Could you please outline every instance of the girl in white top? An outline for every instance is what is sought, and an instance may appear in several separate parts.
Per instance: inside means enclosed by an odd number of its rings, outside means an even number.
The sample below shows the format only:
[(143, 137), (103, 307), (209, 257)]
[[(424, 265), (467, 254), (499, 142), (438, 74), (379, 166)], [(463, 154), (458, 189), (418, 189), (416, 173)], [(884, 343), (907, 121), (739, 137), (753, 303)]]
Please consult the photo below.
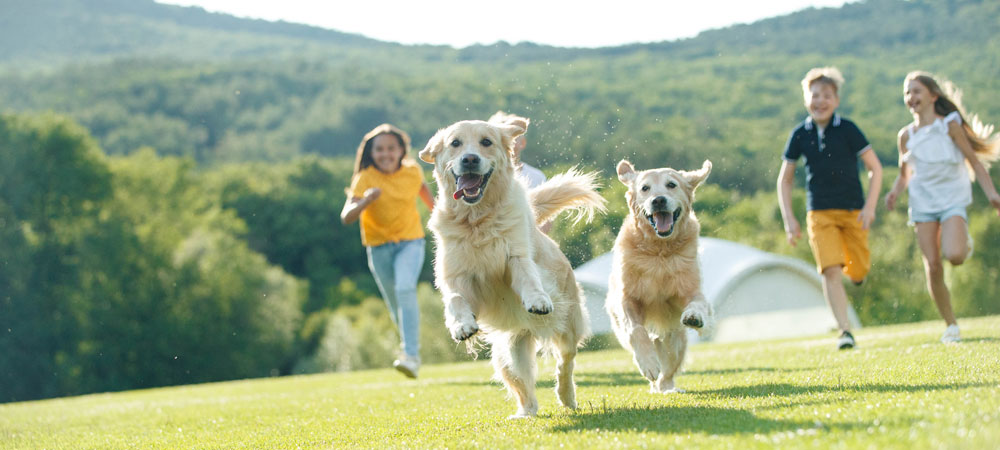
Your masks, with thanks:
[(899, 131), (900, 173), (885, 201), (888, 208), (892, 209), (903, 189), (909, 186), (909, 218), (915, 228), (919, 246), (922, 251), (928, 290), (947, 326), (941, 340), (946, 343), (959, 341), (959, 330), (952, 310), (949, 291), (945, 283), (942, 256), (955, 266), (962, 264), (972, 254), (972, 240), (968, 231), (966, 207), (972, 202), (970, 174), (977, 180), (990, 203), (1000, 213), (1000, 198), (987, 172), (988, 165), (1000, 156), (1000, 139), (992, 135), (993, 126), (982, 124), (975, 115), (970, 116), (971, 122), (964, 120), (959, 93), (950, 83), (944, 82), (945, 90), (929, 73), (912, 71), (904, 80), (904, 101), (915, 120)]

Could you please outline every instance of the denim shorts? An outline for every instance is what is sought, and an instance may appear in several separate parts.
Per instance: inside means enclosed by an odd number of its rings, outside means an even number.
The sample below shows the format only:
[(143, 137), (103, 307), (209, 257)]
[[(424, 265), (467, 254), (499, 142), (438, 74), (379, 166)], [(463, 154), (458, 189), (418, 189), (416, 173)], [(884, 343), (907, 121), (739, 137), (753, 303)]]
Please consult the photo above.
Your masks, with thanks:
[(932, 222), (937, 222), (942, 223), (947, 219), (954, 216), (960, 216), (968, 223), (968, 218), (965, 206), (957, 206), (936, 212), (921, 212), (912, 210), (912, 207), (909, 211), (909, 223), (912, 227), (915, 223)]

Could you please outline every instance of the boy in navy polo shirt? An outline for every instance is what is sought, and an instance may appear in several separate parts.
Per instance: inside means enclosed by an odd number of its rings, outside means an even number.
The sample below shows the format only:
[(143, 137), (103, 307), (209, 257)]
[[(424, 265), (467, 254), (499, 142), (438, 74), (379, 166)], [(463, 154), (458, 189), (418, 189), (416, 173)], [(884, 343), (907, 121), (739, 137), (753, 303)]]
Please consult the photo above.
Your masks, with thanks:
[[(855, 344), (847, 314), (848, 298), (840, 277), (842, 272), (856, 284), (862, 283), (870, 268), (870, 256), (867, 239), (868, 230), (875, 217), (875, 211), (881, 185), (882, 167), (869, 142), (854, 123), (838, 115), (839, 92), (844, 80), (837, 68), (826, 67), (811, 69), (802, 81), (804, 99), (809, 115), (791, 134), (786, 145), (777, 184), (778, 197), (788, 242), (794, 246), (802, 233), (791, 204), (791, 194), (797, 160), (805, 156), (807, 195), (807, 228), (809, 240), (818, 269), (822, 275), (824, 294), (841, 331), (837, 344), (839, 349), (853, 348)], [(865, 198), (859, 179), (857, 162), (860, 157), (869, 172), (869, 192)]]

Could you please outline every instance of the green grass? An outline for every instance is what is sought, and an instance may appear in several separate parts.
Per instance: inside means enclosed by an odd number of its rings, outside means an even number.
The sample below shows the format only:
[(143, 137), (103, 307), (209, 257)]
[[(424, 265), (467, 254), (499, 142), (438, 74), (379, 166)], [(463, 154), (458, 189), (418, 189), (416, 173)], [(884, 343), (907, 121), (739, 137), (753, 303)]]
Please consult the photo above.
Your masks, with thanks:
[(407, 380), (390, 369), (196, 385), (0, 405), (0, 449), (46, 448), (65, 449), (173, 448), (184, 449), (233, 448), (267, 449), (381, 447), (449, 448), (568, 447), (573, 448), (666, 447), (703, 448), (808, 447), (853, 449), (868, 448), (996, 448), (1000, 443), (1000, 316), (962, 320), (964, 342), (953, 346), (937, 343), (944, 324), (937, 322), (862, 329), (856, 334), (860, 348), (843, 352), (833, 349), (833, 336), (758, 343), (697, 345), (691, 348), (685, 371), (677, 380), (687, 394), (653, 395), (623, 350), (590, 351), (579, 356), (576, 375), (580, 408), (574, 412), (560, 408), (554, 397), (551, 359), (541, 360), (539, 386), (540, 414), (535, 420), (509, 421), (515, 405), (498, 384), (490, 382), (491, 367), (484, 361), (423, 367), (420, 380)]

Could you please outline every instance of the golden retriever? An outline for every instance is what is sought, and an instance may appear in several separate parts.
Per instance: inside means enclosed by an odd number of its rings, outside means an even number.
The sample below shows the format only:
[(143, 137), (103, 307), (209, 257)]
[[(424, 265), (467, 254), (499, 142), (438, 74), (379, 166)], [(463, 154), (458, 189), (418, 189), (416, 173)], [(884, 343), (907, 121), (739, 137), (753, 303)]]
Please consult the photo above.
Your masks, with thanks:
[(557, 359), (556, 392), (561, 405), (576, 408), (575, 387), (572, 376), (577, 349), (589, 333), (588, 316), (570, 264), (555, 243), (536, 227), (565, 209), (575, 209), (589, 217), (604, 208), (604, 199), (595, 192), (595, 175), (571, 171), (553, 178), (529, 192), (521, 179), (515, 177), (513, 154), (514, 139), (525, 132), (529, 123), (524, 119), (505, 124), (471, 121), (458, 122), (438, 131), (419, 154), (422, 160), (433, 164), (439, 195), (428, 225), (436, 239), (435, 282), (443, 297), (446, 325), (455, 341), (464, 341), (479, 333), (490, 343), (496, 376), (518, 400), (518, 410), (511, 418), (531, 417), (537, 413), (538, 405), (535, 395), (536, 345), (550, 349)]
[(692, 208), (695, 190), (707, 177), (711, 170), (711, 162), (706, 160), (700, 170), (688, 172), (665, 168), (637, 172), (629, 161), (623, 160), (617, 166), (618, 179), (628, 187), (626, 195), (629, 211), (615, 242), (612, 270), (605, 304), (616, 336), (624, 348), (630, 350), (641, 374), (650, 381), (652, 393), (684, 392), (674, 386), (674, 377), (684, 358), (687, 344), (686, 332), (683, 325), (699, 330), (706, 326), (712, 315), (712, 308), (702, 295), (697, 243), (700, 227)]

